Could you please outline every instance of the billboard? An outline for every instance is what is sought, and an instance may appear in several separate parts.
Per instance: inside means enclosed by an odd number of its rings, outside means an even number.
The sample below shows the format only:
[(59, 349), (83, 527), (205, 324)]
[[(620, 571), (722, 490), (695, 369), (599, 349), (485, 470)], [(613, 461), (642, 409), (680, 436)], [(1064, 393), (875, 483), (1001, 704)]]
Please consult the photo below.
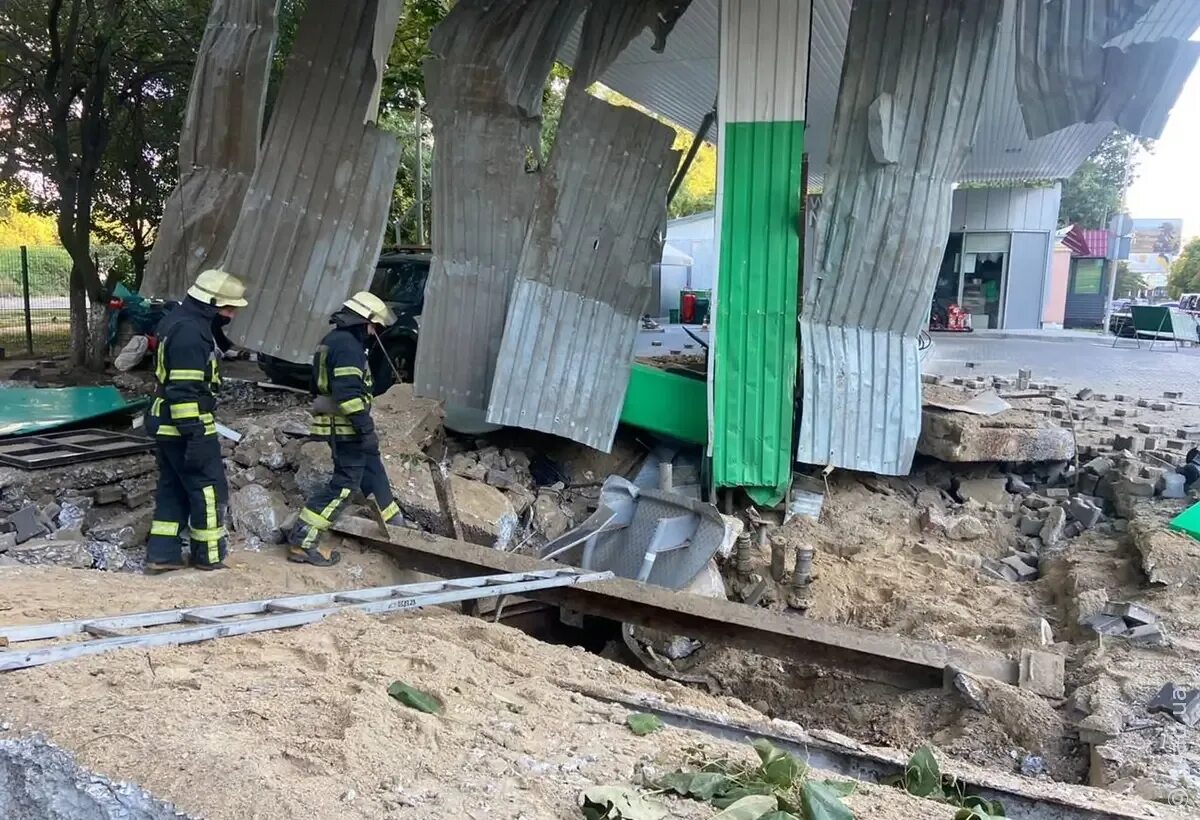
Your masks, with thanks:
[(1182, 219), (1133, 219), (1132, 241), (1130, 250), (1131, 254), (1143, 254), (1164, 255), (1173, 259), (1181, 251)]

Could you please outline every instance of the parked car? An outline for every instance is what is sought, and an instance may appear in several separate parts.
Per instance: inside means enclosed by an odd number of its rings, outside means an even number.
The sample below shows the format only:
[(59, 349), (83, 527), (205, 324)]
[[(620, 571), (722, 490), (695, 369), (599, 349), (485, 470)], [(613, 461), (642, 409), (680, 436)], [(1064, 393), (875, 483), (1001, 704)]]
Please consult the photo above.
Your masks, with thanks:
[[(377, 346), (370, 350), (369, 361), (377, 395), (387, 390), (396, 380), (396, 372), (404, 382), (412, 382), (419, 328), (419, 318), (423, 309), (426, 283), (428, 278), (431, 259), (429, 252), (403, 252), (384, 253), (379, 259), (369, 290), (387, 303), (397, 316), (397, 322), (379, 336), (391, 362), (390, 367)], [(308, 389), (311, 364), (307, 362), (297, 363), (259, 354), (259, 366), (273, 383)]]

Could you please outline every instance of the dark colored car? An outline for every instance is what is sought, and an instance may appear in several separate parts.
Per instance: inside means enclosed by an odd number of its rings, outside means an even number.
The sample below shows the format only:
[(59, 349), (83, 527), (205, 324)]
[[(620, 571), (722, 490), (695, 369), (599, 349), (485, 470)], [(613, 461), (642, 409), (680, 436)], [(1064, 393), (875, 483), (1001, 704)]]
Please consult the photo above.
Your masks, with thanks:
[[(369, 290), (386, 302), (397, 316), (397, 322), (380, 336), (391, 363), (390, 367), (377, 346), (370, 349), (369, 360), (377, 394), (384, 392), (396, 381), (395, 369), (402, 381), (412, 382), (420, 318), (423, 308), (426, 283), (432, 258), (428, 252), (396, 252), (381, 254)], [(260, 367), (272, 382), (302, 388), (309, 386), (310, 363), (299, 364), (260, 354), (259, 359)]]

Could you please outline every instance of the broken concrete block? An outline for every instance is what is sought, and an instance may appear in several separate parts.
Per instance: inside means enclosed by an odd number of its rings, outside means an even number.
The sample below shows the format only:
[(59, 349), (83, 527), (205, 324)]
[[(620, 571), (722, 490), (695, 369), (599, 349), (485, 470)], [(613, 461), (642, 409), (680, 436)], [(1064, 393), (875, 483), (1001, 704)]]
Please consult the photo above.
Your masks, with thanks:
[(1150, 451), (1158, 449), (1159, 441), (1156, 437), (1148, 436), (1141, 441), (1141, 450), (1144, 451), (1150, 450)]
[(1138, 432), (1145, 434), (1160, 434), (1165, 432), (1164, 428), (1160, 425), (1144, 423), (1139, 423), (1135, 425)]
[(295, 478), (300, 495), (307, 498), (326, 484), (332, 476), (333, 468), (332, 458), (329, 445), (323, 442), (311, 441), (303, 444), (297, 452)]
[(230, 517), (237, 531), (256, 536), (266, 543), (273, 544), (283, 543), (284, 535), (282, 524), (289, 514), (289, 509), (282, 495), (257, 484), (250, 484), (231, 494), (229, 506)]
[(0, 534), (0, 554), (17, 545), (15, 532), (5, 532)]
[(1055, 507), (1050, 509), (1040, 533), (1040, 537), (1047, 548), (1054, 548), (1061, 539), (1066, 522), (1066, 512), (1060, 507)]
[(1127, 401), (1131, 399), (1131, 397), (1125, 394), (1120, 393), (1116, 393), (1113, 397), (1115, 401)]
[(1150, 409), (1154, 411), (1167, 411), (1171, 409), (1171, 405), (1167, 403), (1163, 402), (1155, 402), (1150, 405)]
[(1127, 637), (1136, 644), (1150, 646), (1162, 646), (1165, 642), (1165, 637), (1159, 624), (1141, 624), (1127, 628), (1125, 635)]
[(1119, 434), (1114, 437), (1113, 442), (1114, 449), (1119, 451), (1126, 450), (1133, 451), (1140, 449), (1138, 437), (1122, 435)]
[(1019, 687), (1048, 698), (1062, 698), (1065, 693), (1065, 665), (1062, 657), (1053, 653), (1022, 649), (1019, 664)]
[(392, 486), (396, 501), (407, 519), (414, 521), (423, 529), (438, 535), (450, 536), (450, 525), (439, 500), (430, 465), (422, 461), (404, 458), (385, 461), (385, 468)]
[(1000, 563), (1009, 567), (1016, 575), (1017, 582), (1030, 582), (1038, 578), (1039, 572), (1037, 566), (1030, 566), (1023, 558), (1014, 555), (1000, 559)]
[(1018, 573), (1010, 566), (994, 559), (986, 558), (981, 563), (981, 570), (986, 574), (996, 579), (1008, 582), (1016, 582), (1018, 579)]
[(1095, 526), (1103, 517), (1103, 512), (1091, 503), (1079, 498), (1073, 498), (1067, 503), (1066, 510), (1068, 515), (1085, 529), (1089, 529)]
[(1128, 626), (1122, 617), (1102, 614), (1096, 614), (1086, 617), (1081, 621), (1081, 625), (1091, 629), (1098, 634), (1111, 636), (1124, 635), (1128, 630)]
[(1009, 493), (1023, 495), (1033, 492), (1032, 487), (1019, 476), (1015, 475), (1008, 475), (1006, 488)]
[(1155, 480), (1140, 478), (1121, 478), (1114, 486), (1114, 493), (1118, 496), (1149, 498), (1155, 496)]
[(1136, 402), (1136, 406), (1142, 408), (1148, 408), (1151, 403), (1149, 399), (1143, 398), (1139, 398)]
[(946, 529), (947, 536), (953, 540), (963, 541), (976, 539), (984, 536), (987, 532), (986, 527), (975, 517), (968, 515), (960, 515), (952, 518), (948, 521)]
[(1044, 491), (1045, 496), (1053, 500), (1062, 500), (1070, 497), (1070, 488), (1049, 488)]
[(548, 540), (553, 540), (569, 530), (571, 526), (571, 521), (563, 510), (559, 500), (554, 493), (540, 492), (534, 502), (533, 509), (533, 519), (534, 527)]
[(8, 550), (6, 555), (22, 564), (45, 565), (53, 565), (74, 568), (92, 568), (93, 558), (85, 542), (80, 540), (59, 540), (44, 538), (27, 541)]
[(1159, 619), (1156, 613), (1146, 607), (1132, 602), (1110, 601), (1105, 604), (1103, 613), (1124, 618), (1130, 626), (1150, 624), (1156, 623)]
[(962, 501), (973, 500), (981, 504), (991, 504), (998, 507), (1007, 507), (1012, 501), (1007, 489), (1008, 480), (1004, 478), (988, 478), (984, 479), (967, 479), (958, 481), (957, 494)]
[(1077, 400), (1083, 401), (1092, 398), (1095, 392), (1090, 388), (1084, 388), (1075, 395)]
[(1146, 707), (1150, 713), (1161, 713), (1170, 715), (1186, 726), (1193, 727), (1200, 723), (1200, 690), (1188, 689), (1174, 683), (1166, 683)]
[(12, 514), (7, 520), (15, 532), (16, 544), (21, 544), (50, 531), (40, 516), (40, 512), (34, 505), (29, 505)]
[(523, 487), (523, 485), (518, 479), (514, 471), (510, 470), (491, 469), (486, 472), (485, 481), (487, 484), (502, 490), (505, 490)]
[(104, 505), (116, 503), (122, 500), (125, 494), (124, 489), (117, 485), (108, 485), (95, 488), (94, 495), (95, 504)]
[(494, 487), (457, 476), (450, 476), (449, 482), (458, 519), (462, 526), (464, 539), (485, 546), (493, 546), (499, 549), (506, 549), (517, 528), (518, 520), (511, 503), (505, 495)]
[(1040, 535), (1043, 525), (1042, 519), (1029, 513), (1025, 513), (1018, 519), (1018, 528), (1022, 535), (1029, 536), (1035, 536)]
[(1063, 535), (1067, 538), (1074, 538), (1083, 533), (1085, 529), (1079, 521), (1071, 521), (1064, 526)]
[(922, 383), (927, 384), (936, 385), (942, 383), (942, 377), (939, 375), (924, 373), (921, 376)]
[(932, 408), (924, 408), (922, 412), (922, 429), (917, 448), (920, 453), (949, 462), (1039, 462), (1071, 459), (1074, 455), (1074, 439), (1070, 431), (1050, 424), (1038, 415), (1027, 411), (1009, 410), (995, 416), (986, 417)]
[(1053, 506), (1054, 502), (1048, 498), (1040, 495), (1031, 495), (1024, 498), (1023, 505), (1027, 508), (1033, 510), (1041, 510)]

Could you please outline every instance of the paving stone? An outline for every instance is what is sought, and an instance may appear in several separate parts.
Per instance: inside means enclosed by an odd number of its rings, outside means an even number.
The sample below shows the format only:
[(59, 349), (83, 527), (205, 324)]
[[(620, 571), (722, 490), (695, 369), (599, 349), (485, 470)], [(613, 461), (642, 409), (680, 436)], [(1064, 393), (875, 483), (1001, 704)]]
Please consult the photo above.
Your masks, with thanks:
[(1033, 492), (1032, 487), (1018, 475), (1008, 475), (1006, 488), (1009, 493), (1024, 495)]
[(1049, 498), (1039, 495), (1030, 495), (1023, 499), (1023, 506), (1032, 510), (1041, 510), (1053, 506), (1054, 502)]
[(981, 503), (986, 503), (1001, 507), (1007, 506), (1012, 500), (1007, 488), (1008, 478), (986, 478), (984, 479), (965, 479), (959, 481), (956, 491), (959, 497), (965, 501), (969, 499)]
[(1114, 449), (1119, 451), (1124, 450), (1128, 450), (1133, 451), (1141, 448), (1138, 445), (1140, 440), (1138, 437), (1129, 435), (1114, 435), (1113, 445)]
[(1164, 685), (1147, 706), (1147, 710), (1151, 713), (1161, 713), (1170, 715), (1186, 726), (1193, 727), (1200, 723), (1200, 690), (1188, 689), (1175, 683), (1171, 682)]
[(1151, 403), (1149, 399), (1143, 398), (1139, 398), (1136, 402), (1136, 406), (1142, 408), (1146, 408), (1150, 407)]
[(40, 512), (35, 506), (31, 505), (21, 509), (9, 516), (8, 522), (14, 529), (17, 544), (22, 544), (50, 530), (41, 519)]
[(1163, 397), (1167, 399), (1177, 400), (1182, 398), (1183, 396), (1182, 392), (1174, 391), (1163, 391)]
[(1051, 499), (1066, 499), (1070, 497), (1070, 489), (1065, 487), (1061, 488), (1049, 488), (1044, 490), (1044, 495)]
[(1021, 652), (1019, 667), (1019, 687), (1048, 698), (1062, 698), (1065, 693), (1065, 665), (1062, 656), (1053, 653), (1024, 649)]
[(1030, 513), (1026, 513), (1019, 518), (1018, 527), (1022, 535), (1029, 536), (1039, 536), (1043, 526), (1042, 519)]
[(1114, 485), (1114, 491), (1117, 496), (1127, 496), (1147, 498), (1153, 497), (1155, 493), (1155, 481), (1143, 478), (1122, 478)]
[(1138, 432), (1145, 434), (1160, 434), (1165, 432), (1164, 428), (1160, 425), (1145, 423), (1139, 423), (1135, 425)]
[(1081, 624), (1101, 635), (1114, 636), (1125, 634), (1128, 630), (1128, 626), (1122, 617), (1100, 614), (1096, 614), (1083, 619)]
[(1130, 602), (1111, 601), (1106, 603), (1102, 612), (1107, 615), (1114, 615), (1124, 618), (1130, 626), (1150, 624), (1156, 623), (1159, 619), (1157, 614), (1148, 608), (1136, 603)]
[(1154, 450), (1158, 448), (1159, 441), (1156, 437), (1148, 436), (1142, 441), (1141, 449), (1144, 451), (1149, 450)]
[(925, 384), (937, 385), (942, 383), (942, 377), (938, 375), (925, 373), (921, 375), (922, 382)]
[(1090, 388), (1083, 388), (1076, 394), (1075, 398), (1082, 401), (1091, 398), (1095, 395), (1093, 390)]
[(1016, 573), (1018, 582), (1029, 582), (1037, 579), (1039, 574), (1037, 566), (1032, 566), (1019, 556), (1012, 555), (999, 560), (1001, 564), (1006, 565)]
[(95, 504), (104, 505), (116, 503), (122, 500), (125, 496), (125, 492), (119, 485), (108, 485), (95, 488), (94, 496)]
[(1135, 626), (1129, 628), (1125, 634), (1130, 640), (1139, 645), (1158, 646), (1163, 645), (1166, 641), (1166, 637), (1162, 632), (1159, 624), (1143, 624)]
[[(1101, 476), (1106, 474), (1114, 467), (1112, 459), (1105, 457), (1098, 457), (1089, 461), (1082, 466), (1081, 470)], [(1128, 449), (1126, 448), (1117, 448), (1120, 449)]]
[(1102, 511), (1093, 504), (1081, 499), (1076, 498), (1070, 500), (1066, 509), (1069, 516), (1082, 526), (1084, 530), (1093, 528), (1104, 517)]
[(1056, 546), (1061, 538), (1066, 524), (1066, 512), (1060, 507), (1053, 507), (1049, 512), (1040, 533), (1040, 537), (1047, 548), (1052, 548)]
[(1128, 401), (1131, 397), (1125, 394), (1117, 393), (1113, 395), (1115, 401)]
[(1151, 410), (1161, 412), (1170, 410), (1173, 406), (1169, 404), (1164, 402), (1153, 402), (1150, 407)]

